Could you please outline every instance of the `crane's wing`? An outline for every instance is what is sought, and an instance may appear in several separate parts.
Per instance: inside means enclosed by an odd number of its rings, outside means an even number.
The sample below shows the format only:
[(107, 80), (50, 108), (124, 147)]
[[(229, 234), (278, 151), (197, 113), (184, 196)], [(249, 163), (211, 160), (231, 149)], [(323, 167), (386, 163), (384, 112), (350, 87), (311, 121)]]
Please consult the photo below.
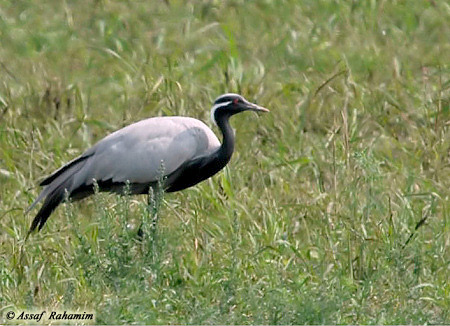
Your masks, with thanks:
[[(175, 117), (163, 117), (144, 120), (124, 128), (106, 137), (92, 148), (93, 153), (86, 161), (85, 167), (76, 176), (75, 183), (92, 183), (92, 179), (101, 180), (111, 180), (115, 182), (147, 183), (155, 181), (160, 177), (162, 168), (165, 175), (171, 173), (188, 160), (215, 150), (220, 145), (218, 140), (209, 128), (198, 120), (189, 118)], [(86, 156), (92, 154), (87, 151)]]
[(179, 117), (158, 117), (140, 121), (110, 134), (80, 156), (56, 171), (40, 184), (46, 186), (27, 211), (31, 209), (40, 201), (45, 198), (44, 204), (33, 221), (30, 231), (34, 230), (38, 224), (40, 229), (54, 209), (63, 201), (66, 191), (69, 195), (81, 187), (92, 185), (94, 180), (115, 183), (122, 183), (127, 182), (141, 184), (148, 184), (157, 181), (161, 174), (167, 175), (173, 172), (186, 162), (200, 156), (206, 155), (217, 149), (221, 145), (212, 131), (202, 122), (193, 118)]

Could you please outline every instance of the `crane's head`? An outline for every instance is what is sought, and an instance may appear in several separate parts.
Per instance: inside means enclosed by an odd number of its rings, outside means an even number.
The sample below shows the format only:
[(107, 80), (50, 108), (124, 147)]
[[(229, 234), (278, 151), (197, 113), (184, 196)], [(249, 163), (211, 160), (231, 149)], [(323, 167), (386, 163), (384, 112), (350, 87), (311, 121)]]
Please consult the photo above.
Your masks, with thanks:
[(215, 100), (213, 106), (211, 110), (211, 118), (213, 122), (217, 124), (218, 118), (221, 116), (229, 117), (240, 112), (246, 111), (265, 112), (269, 112), (269, 110), (263, 107), (257, 105), (248, 101), (242, 96), (237, 94), (232, 93), (228, 93), (220, 96)]

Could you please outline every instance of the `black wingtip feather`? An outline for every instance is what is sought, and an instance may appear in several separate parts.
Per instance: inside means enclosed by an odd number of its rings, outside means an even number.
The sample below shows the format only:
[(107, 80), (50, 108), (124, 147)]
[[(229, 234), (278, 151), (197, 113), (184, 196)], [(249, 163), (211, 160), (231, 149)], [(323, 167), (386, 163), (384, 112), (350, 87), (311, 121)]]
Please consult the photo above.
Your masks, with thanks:
[(42, 206), (35, 217), (30, 227), (29, 234), (33, 232), (36, 228), (40, 231), (45, 224), (51, 214), (63, 200), (65, 192), (65, 187), (60, 186), (53, 192), (47, 196)]
[(40, 182), (40, 186), (44, 186), (48, 185), (61, 175), (72, 167), (84, 161), (91, 156), (92, 156), (92, 152), (90, 155), (85, 154), (73, 160), (65, 165), (59, 169), (42, 181)]

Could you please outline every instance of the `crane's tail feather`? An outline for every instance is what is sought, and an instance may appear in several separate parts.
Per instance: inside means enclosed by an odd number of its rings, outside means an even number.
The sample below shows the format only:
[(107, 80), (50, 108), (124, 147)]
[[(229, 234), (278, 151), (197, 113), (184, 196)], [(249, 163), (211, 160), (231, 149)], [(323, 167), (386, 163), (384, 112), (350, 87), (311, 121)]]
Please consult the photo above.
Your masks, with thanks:
[(37, 226), (40, 231), (51, 214), (61, 202), (65, 199), (66, 193), (70, 196), (73, 189), (74, 175), (83, 168), (87, 160), (79, 160), (74, 164), (70, 163), (70, 166), (67, 168), (57, 177), (48, 184), (26, 211), (27, 213), (39, 202), (44, 199), (44, 203), (33, 220), (29, 232), (29, 234), (34, 231)]
[(70, 169), (75, 166), (78, 166), (84, 161), (94, 154), (94, 152), (88, 152), (74, 159), (63, 166), (54, 172), (40, 183), (40, 186), (44, 186), (50, 184), (59, 177), (64, 174)]
[(30, 227), (29, 233), (33, 232), (37, 226), (40, 231), (44, 225), (51, 214), (56, 208), (64, 199), (65, 195), (65, 188), (58, 187), (58, 188), (46, 197), (44, 202), (42, 206), (35, 217)]
[(25, 214), (29, 213), (36, 205), (38, 203), (49, 194), (50, 187), (47, 186), (39, 195), (29, 207), (25, 210)]

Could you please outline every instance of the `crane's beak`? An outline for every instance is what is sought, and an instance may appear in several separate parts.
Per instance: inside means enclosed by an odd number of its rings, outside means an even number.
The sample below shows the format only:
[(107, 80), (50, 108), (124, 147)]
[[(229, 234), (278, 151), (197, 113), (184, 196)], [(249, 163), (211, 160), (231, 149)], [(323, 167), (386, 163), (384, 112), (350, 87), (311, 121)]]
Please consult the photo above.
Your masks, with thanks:
[(257, 112), (271, 112), (266, 108), (262, 107), (250, 102), (246, 102), (245, 105), (245, 109)]

